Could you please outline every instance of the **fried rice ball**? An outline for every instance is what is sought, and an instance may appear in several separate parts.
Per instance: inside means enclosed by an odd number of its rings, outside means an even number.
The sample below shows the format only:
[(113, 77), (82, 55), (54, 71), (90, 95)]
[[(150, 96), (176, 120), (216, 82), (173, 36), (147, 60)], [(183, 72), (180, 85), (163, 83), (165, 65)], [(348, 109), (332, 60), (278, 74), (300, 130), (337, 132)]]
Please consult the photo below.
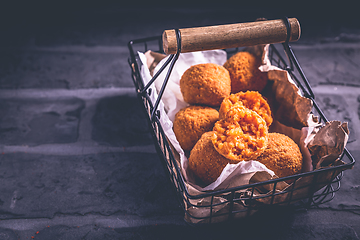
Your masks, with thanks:
[(254, 160), (264, 151), (267, 146), (268, 137), (268, 128), (264, 119), (257, 113), (241, 105), (234, 105), (227, 113), (225, 118), (216, 122), (213, 130), (215, 133), (213, 136), (212, 141), (216, 150), (222, 155), (228, 159), (240, 161), (245, 160)]
[(289, 176), (300, 173), (302, 169), (303, 158), (300, 150), (297, 144), (289, 137), (283, 134), (277, 133), (268, 133), (268, 145), (264, 152), (259, 156), (257, 160), (265, 165), (269, 169), (273, 171), (278, 177), (282, 177)]
[(235, 163), (221, 155), (216, 151), (211, 140), (214, 133), (215, 132), (211, 131), (203, 134), (199, 140), (191, 151), (188, 159), (189, 161), (189, 167), (192, 172), (207, 185), (215, 181), (220, 175), (225, 166), (229, 163)]
[(231, 92), (234, 93), (241, 91), (251, 90), (256, 91), (262, 91), (265, 87), (268, 80), (267, 73), (262, 72), (258, 69), (261, 64), (261, 60), (254, 55), (246, 51), (242, 51), (237, 53), (228, 59), (223, 65), (229, 72), (231, 80)]
[(214, 107), (218, 107), (221, 103), (224, 98), (230, 95), (231, 89), (231, 82), (229, 72), (222, 66), (217, 64), (211, 63), (205, 63), (192, 66), (185, 71), (181, 77), (180, 82), (180, 89), (184, 99), (184, 101), (190, 104), (206, 105)]
[(245, 107), (258, 113), (265, 121), (268, 127), (272, 124), (273, 120), (270, 107), (268, 103), (262, 96), (259, 92), (255, 91), (248, 91), (244, 92), (239, 92), (235, 94), (232, 94), (228, 97), (224, 99), (220, 106), (219, 113), (219, 115), (220, 119), (224, 118), (229, 109), (236, 104), (241, 104), (245, 106)]
[(219, 114), (217, 110), (213, 108), (206, 106), (200, 106), (192, 105), (187, 107), (183, 108), (176, 113), (175, 118), (173, 124), (173, 130), (178, 141), (183, 150), (191, 150), (195, 144), (200, 138), (202, 134), (208, 131), (211, 131), (215, 123), (219, 118)]

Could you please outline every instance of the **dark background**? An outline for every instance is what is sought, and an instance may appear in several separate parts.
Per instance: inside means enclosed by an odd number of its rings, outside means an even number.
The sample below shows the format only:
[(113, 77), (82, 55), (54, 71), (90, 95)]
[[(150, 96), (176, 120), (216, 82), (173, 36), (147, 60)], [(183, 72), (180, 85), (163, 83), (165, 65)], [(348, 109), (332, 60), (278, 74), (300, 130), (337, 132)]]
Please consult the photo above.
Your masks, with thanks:
[[(171, 0), (167, 1), (160, 0), (150, 1), (134, 1), (129, 1), (53, 1), (2, 1), (0, 7), (0, 26), (2, 30), (2, 42), (6, 37), (19, 36), (36, 31), (51, 32), (51, 30), (60, 26), (70, 28), (78, 25), (84, 28), (91, 26), (104, 27), (114, 26), (119, 29), (127, 27), (139, 28), (139, 23), (152, 27), (156, 24), (161, 28), (161, 23), (165, 26), (183, 27), (200, 26), (214, 22), (216, 24), (252, 21), (260, 16), (270, 19), (276, 19), (285, 16), (298, 18), (301, 24), (303, 37), (335, 34), (344, 28), (359, 28), (359, 22), (356, 18), (357, 14), (356, 1), (262, 1), (236, 1), (230, 0), (208, 1), (203, 0), (199, 1), (184, 0), (178, 1)], [(203, 11), (203, 15), (197, 13), (197, 19), (192, 14), (194, 9)], [(161, 14), (161, 22), (159, 16)]]
[[(112, 239), (169, 239), (169, 235), (176, 239), (226, 239), (242, 232), (241, 237), (245, 239), (251, 226), (256, 226), (257, 239), (307, 239), (358, 239), (359, 227), (359, 169), (356, 163), (354, 169), (346, 172), (341, 184), (341, 190), (330, 204), (318, 209), (298, 212), (290, 211), (264, 213), (251, 222), (228, 224), (223, 229), (210, 227), (201, 229), (188, 227), (183, 220), (183, 212), (178, 203), (156, 153), (151, 151), (153, 144), (134, 91), (130, 94), (126, 89), (133, 90), (130, 69), (127, 62), (129, 55), (126, 45), (131, 39), (159, 35), (167, 29), (252, 21), (260, 17), (278, 19), (285, 16), (298, 18), (302, 29), (301, 46), (296, 53), (312, 85), (324, 91), (316, 97), (330, 119), (349, 120), (351, 145), (357, 160), (360, 151), (355, 147), (359, 127), (357, 119), (360, 115), (358, 89), (350, 96), (333, 91), (335, 85), (359, 87), (359, 53), (360, 31), (357, 1), (288, 1), (235, 1), (231, 0), (205, 1), (184, 0), (180, 1), (72, 1), (0, 1), (0, 91), (9, 95), (0, 97), (0, 113), (1, 164), (0, 235), (9, 239), (60, 239)], [(336, 46), (329, 44), (327, 48), (317, 43), (337, 41)], [(352, 41), (356, 44), (340, 47), (343, 43)], [(93, 89), (96, 96), (87, 96)], [(77, 151), (89, 150), (79, 156)], [(16, 207), (10, 207), (16, 199)], [(104, 222), (97, 226), (96, 220)], [(57, 126), (63, 126), (59, 132)]]

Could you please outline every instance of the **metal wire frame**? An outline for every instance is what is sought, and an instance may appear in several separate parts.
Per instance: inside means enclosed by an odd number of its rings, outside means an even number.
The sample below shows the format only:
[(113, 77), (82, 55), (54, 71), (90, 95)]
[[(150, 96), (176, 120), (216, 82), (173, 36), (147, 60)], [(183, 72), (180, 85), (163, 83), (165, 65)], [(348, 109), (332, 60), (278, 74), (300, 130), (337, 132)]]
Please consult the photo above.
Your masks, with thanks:
[[(148, 50), (148, 42), (158, 42), (158, 49), (151, 50), (163, 53), (161, 37), (151, 37), (130, 41), (128, 45), (130, 52), (129, 64), (132, 70), (132, 77), (140, 99), (149, 118), (148, 119), (151, 126), (156, 148), (163, 164), (164, 169), (170, 180), (178, 197), (179, 203), (185, 213), (185, 218), (196, 220), (202, 223), (210, 223), (214, 222), (219, 218), (230, 220), (240, 215), (244, 217), (248, 217), (263, 207), (274, 205), (274, 198), (280, 198), (286, 194), (289, 196), (283, 201), (277, 201), (276, 205), (286, 206), (295, 205), (299, 208), (311, 208), (332, 200), (335, 196), (335, 192), (340, 189), (340, 182), (343, 170), (352, 168), (355, 162), (349, 151), (346, 148), (340, 159), (348, 159), (345, 165), (312, 171), (278, 179), (274, 179), (263, 182), (250, 184), (227, 189), (203, 193), (196, 195), (192, 195), (188, 191), (179, 166), (173, 151), (159, 122), (160, 116), (155, 113), (158, 103), (154, 105), (150, 99), (151, 91), (144, 84), (140, 74), (139, 68), (141, 64), (135, 53), (134, 45), (140, 44), (144, 52)], [(287, 70), (292, 77), (296, 82), (305, 96), (311, 99), (314, 104), (313, 112), (320, 117), (321, 121), (327, 122), (327, 119), (315, 101), (315, 97), (307, 80), (288, 42), (282, 43), (288, 62), (283, 58), (274, 45), (270, 45), (269, 53), (269, 57), (272, 63), (283, 69)], [(280, 181), (288, 181), (292, 183), (291, 188), (284, 191), (277, 191), (276, 188)], [(210, 213), (206, 216), (195, 216), (188, 210), (192, 208), (201, 208)], [(265, 186), (272, 186), (272, 190), (265, 195), (257, 196), (254, 192)], [(298, 186), (297, 181), (303, 177), (312, 177), (312, 181), (309, 185), (303, 186)], [(327, 182), (320, 182), (322, 174), (331, 171), (333, 181)], [(296, 192), (310, 186), (307, 196), (296, 197)], [(207, 202), (200, 206), (192, 203), (198, 199), (207, 199)], [(175, 55), (166, 64), (174, 64)], [(178, 44), (178, 48), (177, 56), (181, 50), (181, 44)], [(217, 209), (226, 207), (226, 211), (217, 211)], [(218, 196), (222, 196), (223, 201), (218, 201)], [(296, 71), (300, 76), (300, 80), (296, 75)], [(238, 49), (233, 49), (229, 51), (238, 51)], [(165, 89), (165, 82), (161, 89)], [(261, 204), (261, 202), (268, 202), (268, 204)], [(168, 76), (170, 75), (171, 71), (169, 69)], [(323, 187), (318, 190), (320, 185)]]

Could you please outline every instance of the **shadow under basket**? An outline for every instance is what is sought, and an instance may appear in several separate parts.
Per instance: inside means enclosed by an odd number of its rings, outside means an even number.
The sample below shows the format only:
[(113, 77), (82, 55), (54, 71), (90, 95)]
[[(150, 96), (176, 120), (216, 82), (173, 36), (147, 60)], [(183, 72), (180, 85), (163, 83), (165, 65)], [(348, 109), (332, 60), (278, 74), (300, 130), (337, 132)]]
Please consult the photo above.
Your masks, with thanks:
[[(330, 201), (335, 197), (335, 193), (340, 189), (340, 182), (343, 176), (343, 171), (352, 168), (356, 162), (350, 152), (345, 148), (339, 159), (332, 166), (286, 177), (256, 182), (221, 190), (192, 194), (188, 189), (179, 164), (179, 156), (168, 140), (159, 120), (160, 116), (156, 113), (157, 103), (152, 102), (150, 96), (152, 91), (143, 91), (145, 85), (140, 73), (142, 64), (137, 53), (149, 51), (164, 53), (162, 36), (131, 40), (128, 45), (130, 53), (129, 62), (133, 81), (140, 100), (148, 117), (155, 145), (166, 173), (172, 184), (180, 204), (184, 211), (184, 220), (190, 224), (194, 225), (214, 223), (249, 217), (265, 208), (273, 206), (290, 206), (299, 209), (307, 209), (315, 207)], [(287, 71), (295, 82), (304, 96), (311, 99), (313, 103), (312, 114), (319, 117), (320, 124), (328, 121), (318, 106), (310, 86), (298, 62), (287, 41), (281, 44), (269, 44), (269, 57), (271, 64)], [(224, 49), (229, 57), (242, 48)]]

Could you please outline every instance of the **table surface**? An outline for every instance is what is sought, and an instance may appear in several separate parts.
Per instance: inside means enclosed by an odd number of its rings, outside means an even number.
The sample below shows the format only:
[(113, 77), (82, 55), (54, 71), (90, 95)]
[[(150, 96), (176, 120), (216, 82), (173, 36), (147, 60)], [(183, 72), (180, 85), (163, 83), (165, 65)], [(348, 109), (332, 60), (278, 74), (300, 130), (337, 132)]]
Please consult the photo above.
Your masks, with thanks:
[(158, 36), (166, 29), (180, 28), (252, 21), (259, 17), (277, 19), (285, 15), (298, 18), (302, 28), (302, 37), (291, 45), (316, 95), (316, 100), (328, 118), (348, 122), (350, 131), (347, 147), (357, 160), (360, 156), (359, 144), (360, 114), (360, 28), (349, 20), (350, 16), (345, 16), (340, 22), (334, 8), (320, 16), (311, 11), (305, 13), (299, 10), (273, 7), (269, 8), (261, 7), (236, 8), (228, 7), (163, 7), (108, 5), (81, 7), (72, 7), (59, 5), (39, 9), (29, 4), (20, 9), (13, 6), (9, 6), (9, 14), (2, 14), (9, 22), (1, 25), (0, 52), (0, 163), (0, 235), (7, 239), (214, 239), (238, 235), (244, 239), (357, 239), (360, 232), (360, 168), (356, 162), (353, 169), (346, 171), (341, 182), (341, 187), (332, 201), (306, 211), (287, 211), (265, 212), (254, 220), (228, 223), (224, 225), (197, 227), (188, 226), (183, 219), (184, 214), (178, 203), (155, 150), (147, 122), (137, 99), (129, 68), (127, 43), (131, 40), (151, 36)]

